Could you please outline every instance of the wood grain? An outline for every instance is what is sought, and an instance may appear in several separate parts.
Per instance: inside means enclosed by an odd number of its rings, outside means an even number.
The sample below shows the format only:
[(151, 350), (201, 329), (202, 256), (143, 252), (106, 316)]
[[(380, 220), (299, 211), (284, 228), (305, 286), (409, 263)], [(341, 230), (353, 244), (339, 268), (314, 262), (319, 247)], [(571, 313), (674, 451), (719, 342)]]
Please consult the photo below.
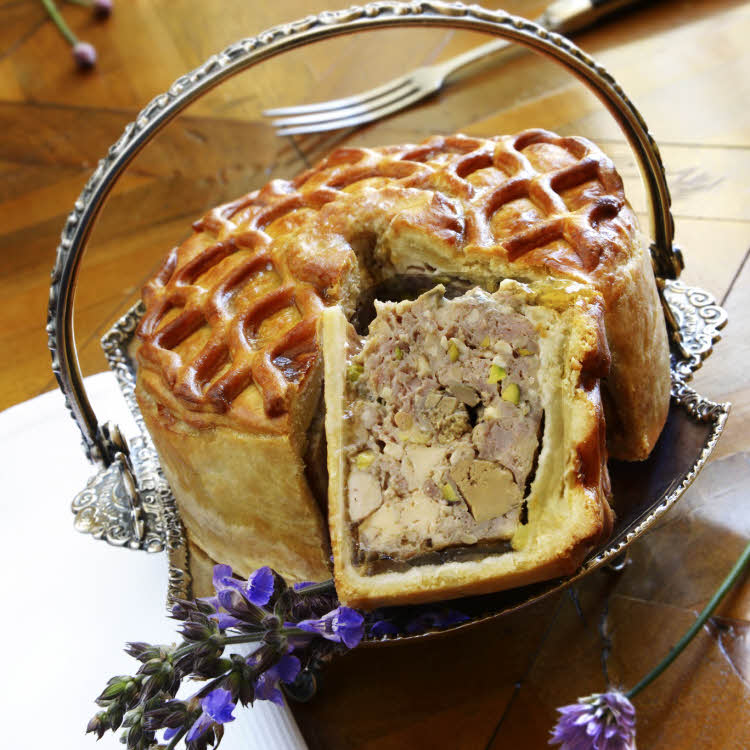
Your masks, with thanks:
[[(695, 377), (695, 387), (713, 399), (733, 401), (732, 415), (713, 460), (680, 503), (654, 530), (631, 546), (631, 564), (619, 575), (603, 572), (586, 577), (576, 589), (500, 620), (416, 644), (357, 650), (330, 666), (317, 699), (294, 710), (310, 748), (392, 750), (417, 747), (483, 749), (545, 747), (557, 705), (606, 687), (607, 679), (629, 687), (657, 662), (694, 619), (750, 536), (750, 511), (745, 495), (750, 479), (750, 341), (744, 326), (750, 311), (750, 107), (750, 4), (737, 0), (662, 0), (636, 9), (577, 37), (578, 42), (609, 69), (636, 103), (660, 145), (672, 192), (677, 241), (686, 254), (685, 282), (707, 288), (728, 309), (730, 321), (715, 352)], [(168, 126), (132, 163), (103, 208), (89, 243), (76, 298), (76, 332), (82, 369), (86, 375), (106, 367), (97, 340), (138, 296), (138, 290), (165, 252), (190, 231), (190, 223), (210, 207), (280, 176), (291, 176), (337, 145), (416, 141), (436, 131), (492, 134), (539, 126), (595, 138), (616, 161), (633, 205), (646, 226), (647, 201), (633, 157), (619, 129), (595, 97), (559, 67), (522, 49), (507, 55), (504, 63), (472, 71), (440, 96), (361, 130), (279, 139), (260, 115), (262, 108), (348, 95), (418, 65), (449, 57), (485, 40), (481, 35), (444, 29), (399, 29), (332, 40), (270, 60), (209, 93)], [(110, 22), (95, 23), (85, 9), (66, 4), (65, 12), (77, 34), (98, 47), (100, 64), (88, 75), (74, 71), (66, 44), (45, 17), (38, 0), (0, 2), (0, 351), (0, 409), (54, 387), (44, 329), (50, 268), (64, 219), (97, 161), (144, 105), (179, 76), (238, 38), (318, 10), (349, 6), (350, 0), (250, 3), (245, 0), (144, 0), (119, 3)], [(750, 585), (741, 584), (680, 660), (637, 699), (639, 747), (660, 750), (750, 747)], [(507, 0), (506, 9), (533, 17), (546, 3)]]

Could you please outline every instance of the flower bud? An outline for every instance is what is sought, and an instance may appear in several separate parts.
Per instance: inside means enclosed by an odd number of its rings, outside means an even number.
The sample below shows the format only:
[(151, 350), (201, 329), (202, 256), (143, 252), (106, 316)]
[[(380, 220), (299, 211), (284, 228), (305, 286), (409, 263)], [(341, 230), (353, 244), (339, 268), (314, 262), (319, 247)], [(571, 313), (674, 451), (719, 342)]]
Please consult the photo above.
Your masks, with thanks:
[(77, 42), (73, 48), (73, 56), (75, 61), (79, 68), (84, 69), (88, 69), (95, 66), (97, 59), (96, 49), (90, 44), (86, 42)]
[(115, 703), (110, 706), (107, 710), (107, 721), (110, 728), (114, 731), (120, 727), (122, 723), (124, 715), (124, 710), (120, 705)]
[(134, 749), (138, 747), (143, 736), (143, 731), (141, 723), (138, 722), (131, 725), (125, 734), (125, 740), (126, 744), (129, 749)]
[(182, 726), (185, 722), (187, 715), (187, 706), (185, 702), (176, 699), (166, 700), (162, 693), (162, 699), (159, 704), (147, 709), (144, 715), (143, 725), (145, 729), (152, 731), (163, 727), (174, 728)]
[(210, 637), (212, 633), (210, 628), (205, 624), (200, 622), (196, 622), (192, 620), (186, 620), (180, 630), (180, 631), (184, 639), (190, 641), (199, 642), (204, 641)]
[(144, 661), (156, 657), (160, 649), (160, 647), (144, 642), (131, 642), (126, 644), (125, 652), (140, 661)]
[(111, 14), (114, 6), (113, 0), (94, 0), (92, 7), (94, 16), (99, 19), (107, 19)]
[(181, 600), (177, 600), (172, 606), (171, 611), (171, 617), (178, 620), (186, 620), (189, 615), (190, 611), (189, 607), (185, 605), (187, 603)]
[(278, 630), (282, 624), (278, 616), (272, 615), (267, 615), (262, 621), (262, 625), (264, 629), (269, 630)]
[(216, 613), (216, 607), (210, 602), (203, 599), (196, 599), (195, 604), (197, 611), (203, 614), (208, 615)]
[(120, 697), (125, 691), (128, 685), (128, 683), (132, 681), (129, 676), (118, 676), (110, 679), (106, 687), (95, 701), (100, 705), (105, 704)]
[(158, 672), (162, 671), (163, 667), (165, 663), (162, 659), (156, 658), (152, 658), (147, 661), (142, 665), (138, 671), (141, 674), (152, 675)]
[(97, 735), (97, 739), (101, 739), (105, 732), (110, 728), (107, 713), (106, 711), (100, 711), (90, 720), (87, 726), (86, 733), (94, 733)]
[(236, 699), (241, 705), (246, 706), (252, 704), (255, 698), (254, 684), (249, 680), (240, 680), (236, 690)]

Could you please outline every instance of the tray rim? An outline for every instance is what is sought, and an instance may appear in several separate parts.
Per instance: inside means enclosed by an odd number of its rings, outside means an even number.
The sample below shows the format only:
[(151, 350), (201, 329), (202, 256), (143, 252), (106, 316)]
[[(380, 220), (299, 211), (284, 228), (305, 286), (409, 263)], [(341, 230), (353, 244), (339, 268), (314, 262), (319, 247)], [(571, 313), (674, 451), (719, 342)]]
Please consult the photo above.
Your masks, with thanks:
[[(148, 433), (135, 396), (136, 368), (129, 348), (134, 339), (138, 322), (146, 309), (140, 300), (122, 316), (101, 339), (102, 348), (139, 431), (139, 435), (129, 438), (131, 467), (139, 485), (131, 507), (112, 498), (119, 474), (118, 463), (91, 478), (88, 485), (73, 501), (72, 509), (76, 516), (75, 527), (115, 545), (156, 552), (166, 550), (168, 557), (168, 607), (177, 599), (192, 598), (189, 548), (177, 504), (159, 464), (158, 456)], [(698, 458), (670, 491), (660, 496), (646, 512), (588, 557), (576, 573), (564, 579), (555, 579), (541, 591), (500, 610), (484, 612), (448, 628), (429, 629), (422, 633), (368, 639), (362, 643), (400, 642), (462, 629), (515, 612), (572, 585), (593, 571), (614, 562), (637, 539), (647, 532), (682, 496), (702, 470), (722, 434), (731, 406), (728, 402), (714, 402), (702, 396), (686, 383), (710, 353), (728, 316), (707, 291), (680, 282), (662, 280), (664, 297), (678, 321), (687, 357), (673, 355), (671, 367), (672, 383), (671, 400), (693, 419), (712, 425)], [(102, 499), (108, 508), (107, 523), (91, 524), (91, 516)], [(112, 515), (119, 513), (120, 523), (111, 523)], [(146, 533), (138, 537), (138, 522)], [(428, 608), (432, 605), (418, 605), (413, 609)]]

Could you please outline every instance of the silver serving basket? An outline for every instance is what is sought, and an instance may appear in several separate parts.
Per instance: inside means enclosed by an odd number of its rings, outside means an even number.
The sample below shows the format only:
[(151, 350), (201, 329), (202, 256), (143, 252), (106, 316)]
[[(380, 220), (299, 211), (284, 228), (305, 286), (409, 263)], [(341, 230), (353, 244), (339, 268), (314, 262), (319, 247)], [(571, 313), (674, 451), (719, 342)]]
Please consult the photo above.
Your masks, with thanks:
[(465, 598), (453, 604), (470, 617), (460, 627), (513, 611), (563, 588), (597, 568), (617, 560), (631, 542), (652, 526), (684, 493), (708, 459), (724, 427), (730, 406), (705, 400), (686, 384), (710, 351), (727, 316), (708, 293), (675, 281), (683, 266), (681, 253), (673, 244), (673, 228), (668, 187), (659, 151), (639, 113), (610, 74), (570, 41), (527, 20), (476, 6), (438, 2), (378, 2), (341, 11), (320, 13), (237, 42), (176, 81), (169, 90), (148, 104), (101, 160), (71, 212), (62, 233), (52, 277), (47, 329), (54, 371), (68, 407), (82, 434), (84, 451), (98, 470), (73, 501), (76, 529), (113, 544), (151, 552), (166, 551), (169, 557), (169, 600), (191, 597), (190, 557), (178, 510), (135, 401), (135, 364), (127, 351), (144, 307), (134, 306), (102, 339), (103, 348), (141, 433), (126, 442), (116, 425), (98, 420), (86, 395), (74, 345), (72, 308), (77, 276), (84, 248), (103, 202), (134, 156), (172, 119), (197, 98), (229, 78), (273, 56), (325, 38), (387, 27), (441, 27), (485, 32), (526, 47), (556, 61), (594, 92), (619, 124), (638, 161), (648, 194), (652, 225), (652, 257), (672, 346), (672, 398), (667, 425), (649, 460), (637, 465), (609, 462), (618, 516), (612, 537), (590, 555), (576, 575), (501, 593)]

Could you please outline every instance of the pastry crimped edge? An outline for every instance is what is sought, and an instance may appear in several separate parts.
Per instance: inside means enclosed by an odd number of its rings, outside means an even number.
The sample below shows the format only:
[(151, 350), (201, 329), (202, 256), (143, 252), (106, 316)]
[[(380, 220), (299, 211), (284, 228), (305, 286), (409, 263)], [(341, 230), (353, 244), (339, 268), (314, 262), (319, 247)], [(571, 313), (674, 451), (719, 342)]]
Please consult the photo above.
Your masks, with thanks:
[[(342, 603), (364, 609), (396, 604), (415, 604), (503, 590), (575, 573), (591, 549), (610, 535), (615, 517), (610, 506), (604, 414), (598, 384), (609, 363), (600, 296), (575, 284), (529, 286), (505, 280), (499, 289), (513, 292), (523, 302), (522, 309), (540, 330), (540, 380), (545, 416), (545, 431), (537, 471), (528, 496), (528, 524), (519, 527), (511, 542), (513, 550), (472, 561), (417, 566), (405, 572), (360, 573), (352, 562), (354, 547), (348, 521), (344, 435), (348, 322), (339, 308), (329, 308), (322, 314), (322, 335), (325, 369), (326, 430), (328, 443), (329, 521), (337, 595)], [(538, 313), (542, 305), (551, 308), (560, 316), (550, 329), (548, 313)], [(565, 353), (560, 362), (555, 355)]]

